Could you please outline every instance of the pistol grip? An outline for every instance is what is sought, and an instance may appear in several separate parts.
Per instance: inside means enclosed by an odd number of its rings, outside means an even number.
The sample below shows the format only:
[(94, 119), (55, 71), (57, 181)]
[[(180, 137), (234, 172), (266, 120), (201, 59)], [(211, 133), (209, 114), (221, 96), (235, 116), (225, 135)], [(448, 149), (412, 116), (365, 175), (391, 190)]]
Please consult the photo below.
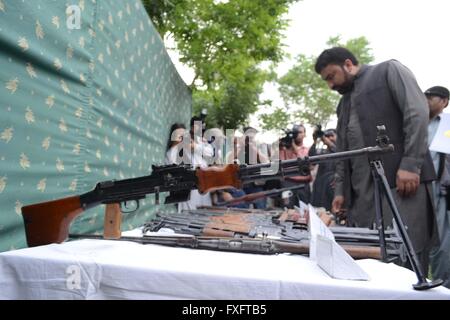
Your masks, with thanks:
[(106, 204), (105, 213), (104, 224), (104, 228), (103, 239), (121, 239), (121, 229), (122, 213), (120, 209), (120, 204), (116, 203), (111, 204)]

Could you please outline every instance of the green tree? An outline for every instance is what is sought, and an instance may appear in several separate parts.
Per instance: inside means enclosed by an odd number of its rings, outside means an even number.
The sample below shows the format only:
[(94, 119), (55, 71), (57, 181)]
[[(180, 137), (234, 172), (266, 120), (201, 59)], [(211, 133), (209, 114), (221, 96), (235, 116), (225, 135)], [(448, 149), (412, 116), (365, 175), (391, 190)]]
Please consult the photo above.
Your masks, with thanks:
[(176, 7), (177, 0), (142, 0), (143, 4), (153, 23), (157, 29), (163, 39), (164, 39), (165, 34), (169, 31), (168, 28), (169, 21), (171, 21), (174, 14), (174, 11)]
[[(285, 128), (288, 123), (299, 122), (307, 123), (312, 125), (317, 124), (321, 124), (326, 125), (335, 113), (336, 107), (340, 98), (339, 94), (329, 89), (326, 84), (315, 71), (314, 67), (317, 57), (300, 54), (296, 57), (296, 62), (292, 69), (280, 78), (278, 82), (279, 86), (279, 90), (285, 104), (285, 108), (277, 108), (274, 113), (259, 117), (265, 129), (280, 129)], [(327, 42), (327, 47), (340, 46), (346, 47), (353, 52), (360, 62), (365, 64), (371, 62), (374, 58), (371, 52), (368, 40), (364, 37), (355, 38), (343, 43), (340, 36), (330, 38)], [(290, 121), (284, 123), (279, 119), (289, 119)]]
[(281, 130), (286, 128), (288, 123), (290, 122), (290, 116), (286, 111), (285, 109), (279, 107), (275, 109), (275, 111), (270, 114), (263, 114), (259, 116), (259, 120), (261, 120), (262, 124), (262, 128), (265, 130), (277, 129)]
[(231, 0), (227, 1), (207, 0), (142, 0), (151, 18), (163, 39), (173, 37), (181, 62), (192, 68), (196, 73), (190, 86), (193, 92), (194, 113), (198, 113), (202, 108), (207, 107), (210, 115), (207, 120), (208, 125), (232, 128), (246, 123), (250, 114), (254, 112), (260, 103), (259, 98), (264, 82), (270, 79), (271, 73), (262, 69), (261, 62), (277, 63), (282, 60), (284, 54), (282, 42), (282, 31), (288, 26), (288, 21), (284, 16), (293, 0)]

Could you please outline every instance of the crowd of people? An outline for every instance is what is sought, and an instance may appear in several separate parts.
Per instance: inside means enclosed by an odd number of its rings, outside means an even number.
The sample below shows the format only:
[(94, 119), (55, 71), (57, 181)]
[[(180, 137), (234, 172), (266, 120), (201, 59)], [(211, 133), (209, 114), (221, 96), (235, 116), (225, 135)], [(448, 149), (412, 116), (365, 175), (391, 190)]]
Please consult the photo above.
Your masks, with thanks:
[[(401, 216), (423, 271), (427, 275), (430, 265), (433, 278), (443, 279), (445, 286), (450, 287), (450, 221), (449, 208), (450, 162), (447, 153), (430, 152), (429, 146), (437, 130), (443, 110), (447, 107), (449, 100), (449, 90), (441, 86), (436, 86), (422, 92), (413, 73), (397, 60), (391, 60), (374, 65), (361, 65), (355, 56), (347, 48), (335, 47), (322, 52), (316, 61), (315, 70), (331, 89), (338, 92), (342, 97), (337, 107), (337, 128), (322, 131), (318, 126), (313, 133), (313, 143), (310, 147), (304, 144), (306, 130), (304, 124), (295, 125), (285, 138), (280, 140), (277, 159), (285, 160), (310, 157), (315, 155), (354, 150), (377, 145), (377, 126), (384, 125), (394, 151), (382, 156), (385, 174)], [(192, 190), (190, 201), (179, 204), (179, 209), (208, 205), (215, 205), (243, 195), (277, 187), (287, 188), (300, 185), (305, 186), (290, 193), (290, 197), (279, 196), (273, 204), (290, 208), (295, 207), (301, 201), (329, 210), (338, 217), (346, 220), (346, 226), (374, 228), (376, 219), (374, 200), (374, 184), (369, 158), (365, 156), (334, 162), (326, 162), (311, 168), (312, 176), (299, 175), (263, 184), (253, 183), (245, 186), (241, 189), (228, 189), (204, 195)], [(254, 128), (246, 127), (244, 138), (235, 138), (233, 153), (222, 155), (223, 148), (219, 148), (202, 136), (194, 138), (195, 122), (194, 117), (190, 129), (191, 159), (183, 155), (194, 166), (204, 166), (234, 162), (250, 164), (269, 162), (275, 156), (269, 151), (264, 152), (251, 143), (256, 133)], [(176, 123), (171, 129), (171, 140), (168, 145), (166, 163), (179, 163), (183, 158), (176, 149), (182, 142), (181, 138), (187, 129)], [(238, 207), (265, 209), (268, 204), (267, 199), (260, 199), (250, 204), (241, 202)], [(382, 204), (385, 226), (392, 226), (392, 214), (385, 200)], [(173, 134), (178, 130), (185, 130), (181, 133)], [(219, 135), (215, 140), (225, 138)], [(205, 161), (205, 156), (213, 161)]]
[[(250, 127), (245, 127), (243, 136), (233, 137), (233, 149), (226, 153), (226, 139), (220, 129), (209, 129), (205, 135), (204, 122), (200, 117), (193, 117), (190, 123), (191, 127), (188, 131), (182, 123), (174, 123), (170, 129), (170, 136), (167, 147), (165, 160), (166, 164), (178, 164), (187, 163), (195, 167), (205, 168), (211, 165), (219, 165), (232, 163), (249, 164), (267, 163), (274, 160), (288, 160), (335, 152), (336, 134), (335, 129), (329, 129), (322, 132), (320, 126), (313, 131), (314, 143), (309, 147), (305, 145), (306, 130), (304, 125), (294, 125), (292, 130), (288, 130), (287, 139), (281, 140), (276, 151), (278, 156), (271, 155), (272, 151), (267, 144), (260, 144), (256, 142), (257, 129)], [(242, 189), (230, 188), (200, 195), (196, 190), (191, 192), (190, 200), (178, 204), (179, 211), (220, 204), (242, 196), (274, 189), (293, 189), (290, 193), (280, 194), (270, 199), (263, 197), (247, 202), (234, 203), (228, 206), (240, 208), (266, 209), (270, 207), (278, 207), (293, 208), (299, 205), (299, 201), (330, 210), (332, 200), (333, 188), (334, 162), (328, 162), (318, 165), (311, 166), (312, 174), (287, 177), (281, 180), (275, 179), (263, 182), (253, 182), (243, 185)], [(193, 134), (200, 125), (204, 128), (199, 131), (200, 135)], [(300, 184), (303, 188), (294, 188)]]

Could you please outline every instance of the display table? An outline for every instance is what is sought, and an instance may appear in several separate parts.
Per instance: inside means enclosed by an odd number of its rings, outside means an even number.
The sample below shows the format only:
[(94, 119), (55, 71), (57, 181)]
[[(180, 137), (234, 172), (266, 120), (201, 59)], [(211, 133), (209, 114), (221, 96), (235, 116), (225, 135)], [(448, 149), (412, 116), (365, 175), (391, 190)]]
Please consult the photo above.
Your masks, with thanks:
[(440, 287), (425, 291), (416, 291), (411, 287), (417, 280), (413, 272), (393, 264), (386, 264), (376, 260), (360, 260), (356, 262), (370, 275), (371, 281), (352, 281), (332, 279), (306, 256), (288, 254), (270, 255), (251, 254), (179, 248), (156, 245), (144, 245), (132, 242), (99, 240), (80, 240), (0, 253), (0, 299), (223, 299), (228, 300), (255, 299), (450, 299), (450, 290)]

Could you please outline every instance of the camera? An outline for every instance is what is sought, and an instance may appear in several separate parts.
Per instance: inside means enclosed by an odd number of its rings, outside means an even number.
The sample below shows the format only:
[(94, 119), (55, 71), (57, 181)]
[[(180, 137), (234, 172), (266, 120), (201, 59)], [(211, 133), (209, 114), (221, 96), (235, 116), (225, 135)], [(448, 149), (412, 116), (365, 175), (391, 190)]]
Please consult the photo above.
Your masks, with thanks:
[(335, 130), (333, 129), (322, 130), (322, 126), (318, 124), (318, 125), (315, 126), (315, 130), (313, 134), (313, 138), (314, 140), (321, 139), (325, 136), (326, 137), (330, 137), (334, 135), (335, 134)]
[(284, 137), (280, 139), (280, 146), (288, 148), (291, 147), (293, 141), (297, 136), (300, 130), (300, 126), (298, 125), (294, 125), (292, 129), (293, 130), (286, 129), (284, 130), (285, 134), (285, 136)]

